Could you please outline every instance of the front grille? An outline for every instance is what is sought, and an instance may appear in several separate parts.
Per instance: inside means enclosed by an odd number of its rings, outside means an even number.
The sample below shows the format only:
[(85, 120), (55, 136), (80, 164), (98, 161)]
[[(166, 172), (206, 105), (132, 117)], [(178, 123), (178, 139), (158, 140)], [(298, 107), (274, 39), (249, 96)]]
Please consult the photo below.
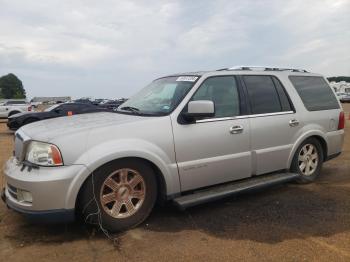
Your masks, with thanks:
[(18, 199), (17, 192), (17, 188), (13, 186), (12, 186), (9, 184), (7, 184), (7, 188), (8, 192), (12, 198), (16, 199), (17, 201)]

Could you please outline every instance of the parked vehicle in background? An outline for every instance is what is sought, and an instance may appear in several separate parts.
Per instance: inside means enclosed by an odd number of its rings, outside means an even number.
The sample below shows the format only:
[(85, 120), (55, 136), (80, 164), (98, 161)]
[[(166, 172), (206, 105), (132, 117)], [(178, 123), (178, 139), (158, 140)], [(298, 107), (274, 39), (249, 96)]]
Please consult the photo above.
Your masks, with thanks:
[(92, 104), (94, 103), (90, 100), (92, 99), (86, 98), (82, 98), (74, 100), (75, 103), (81, 103), (88, 104)]
[(32, 106), (25, 101), (23, 100), (9, 100), (0, 105), (0, 118), (6, 118), (13, 115), (23, 112), (28, 112), (32, 110)]
[(76, 103), (64, 103), (62, 104), (57, 104), (50, 107), (41, 112), (25, 112), (10, 116), (8, 119), (7, 125), (11, 130), (15, 130), (27, 124), (35, 122), (41, 120), (60, 117), (69, 115), (82, 114), (96, 112), (103, 112), (108, 111), (92, 104)]
[(342, 103), (345, 103), (350, 102), (350, 93), (342, 93), (342, 94), (339, 98)]
[(341, 102), (342, 97), (346, 94), (345, 93), (341, 92), (336, 92), (337, 99), (338, 98)]
[(100, 107), (105, 108), (112, 110), (116, 110), (124, 101), (125, 100), (112, 100), (102, 103), (99, 104)]
[(205, 72), (186, 73), (167, 76), (155, 80), (118, 108), (116, 112), (82, 115), (44, 121), (23, 127), (16, 132), (14, 156), (7, 162), (4, 172), (7, 183), (2, 197), (10, 208), (31, 216), (52, 218), (60, 222), (73, 220), (78, 212), (87, 222), (98, 223), (106, 230), (118, 231), (133, 227), (145, 220), (150, 213), (157, 200), (170, 200), (183, 209), (201, 203), (218, 199), (242, 192), (293, 180), (302, 183), (309, 183), (315, 180), (320, 173), (323, 162), (335, 157), (341, 153), (344, 135), (344, 114), (339, 101), (323, 76), (298, 69), (278, 68), (258, 68), (245, 66)]
[(38, 108), (38, 106), (42, 104), (41, 102), (30, 102), (31, 106), (34, 108)]
[(96, 105), (100, 105), (104, 100), (105, 99), (94, 99), (92, 102), (92, 104)]

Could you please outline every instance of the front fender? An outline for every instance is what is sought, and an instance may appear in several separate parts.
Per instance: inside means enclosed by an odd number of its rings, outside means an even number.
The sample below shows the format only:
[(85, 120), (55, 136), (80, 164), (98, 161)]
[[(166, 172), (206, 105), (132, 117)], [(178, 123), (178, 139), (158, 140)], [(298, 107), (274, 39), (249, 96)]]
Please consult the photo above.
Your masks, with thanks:
[(83, 183), (92, 172), (103, 165), (114, 160), (129, 157), (134, 157), (148, 160), (158, 167), (165, 182), (166, 190), (166, 195), (172, 195), (180, 192), (180, 184), (177, 167), (175, 159), (171, 159), (166, 152), (156, 145), (144, 140), (136, 139), (123, 139), (121, 140), (110, 141), (103, 143), (99, 143), (92, 147), (82, 155), (79, 158), (75, 163), (84, 164), (90, 172), (88, 172), (76, 177), (76, 178), (72, 186), (72, 194), (76, 197)]

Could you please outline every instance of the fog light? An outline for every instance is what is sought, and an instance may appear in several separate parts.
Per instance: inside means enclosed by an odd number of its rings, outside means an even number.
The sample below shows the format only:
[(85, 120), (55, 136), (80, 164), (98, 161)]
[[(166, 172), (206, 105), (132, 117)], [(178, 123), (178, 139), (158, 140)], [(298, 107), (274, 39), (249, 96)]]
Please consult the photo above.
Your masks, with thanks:
[(24, 190), (18, 189), (17, 190), (17, 199), (19, 202), (23, 202), (32, 203), (32, 194), (29, 192)]

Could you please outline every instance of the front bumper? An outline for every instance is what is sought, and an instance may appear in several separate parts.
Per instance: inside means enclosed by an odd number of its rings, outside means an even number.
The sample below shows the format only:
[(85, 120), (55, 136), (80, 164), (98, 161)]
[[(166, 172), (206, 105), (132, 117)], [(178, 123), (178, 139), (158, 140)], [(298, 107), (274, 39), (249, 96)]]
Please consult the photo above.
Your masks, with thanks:
[(45, 211), (31, 211), (19, 208), (17, 206), (13, 205), (11, 201), (7, 198), (5, 193), (5, 189), (4, 187), (1, 194), (1, 198), (8, 208), (9, 208), (17, 212), (22, 214), (29, 220), (36, 223), (69, 223), (74, 221), (75, 219), (75, 210), (73, 209), (49, 210)]
[[(8, 207), (14, 210), (40, 220), (41, 218), (46, 221), (57, 220), (57, 222), (66, 222), (74, 220), (74, 213), (76, 197), (79, 189), (74, 186), (78, 176), (87, 171), (84, 165), (76, 165), (56, 167), (40, 167), (37, 169), (31, 169), (27, 167), (23, 167), (23, 164), (18, 164), (16, 159), (13, 157), (7, 161), (4, 169), (4, 173), (6, 182), (2, 197)], [(18, 197), (16, 193), (23, 190), (30, 193), (32, 197), (31, 201), (24, 201)]]

